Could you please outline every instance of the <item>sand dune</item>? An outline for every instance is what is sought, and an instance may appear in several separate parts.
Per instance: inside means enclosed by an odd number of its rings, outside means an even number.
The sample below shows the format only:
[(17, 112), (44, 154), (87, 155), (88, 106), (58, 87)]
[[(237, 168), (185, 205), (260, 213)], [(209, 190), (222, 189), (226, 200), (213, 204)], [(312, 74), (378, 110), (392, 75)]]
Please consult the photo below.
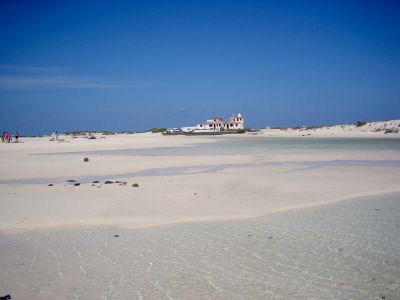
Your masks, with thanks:
[(280, 136), (285, 137), (285, 136), (308, 137), (348, 137), (352, 138), (359, 137), (381, 137), (390, 138), (388, 137), (400, 138), (400, 120), (390, 120), (388, 121), (366, 122), (359, 122), (355, 124), (347, 124), (328, 126), (308, 126), (310, 127), (303, 126), (296, 128), (288, 128), (284, 127), (276, 129), (269, 128), (261, 130), (260, 134), (268, 136)]

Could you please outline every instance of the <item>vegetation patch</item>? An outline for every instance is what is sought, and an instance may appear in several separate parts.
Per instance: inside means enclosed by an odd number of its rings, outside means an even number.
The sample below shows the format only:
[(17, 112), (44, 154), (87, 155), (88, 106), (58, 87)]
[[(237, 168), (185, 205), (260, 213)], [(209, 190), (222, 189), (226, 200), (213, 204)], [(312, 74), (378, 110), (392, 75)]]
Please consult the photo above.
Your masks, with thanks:
[(167, 131), (167, 128), (152, 128), (149, 130), (153, 133), (162, 133)]
[(369, 122), (365, 121), (357, 121), (355, 124), (356, 127), (361, 127), (367, 124)]

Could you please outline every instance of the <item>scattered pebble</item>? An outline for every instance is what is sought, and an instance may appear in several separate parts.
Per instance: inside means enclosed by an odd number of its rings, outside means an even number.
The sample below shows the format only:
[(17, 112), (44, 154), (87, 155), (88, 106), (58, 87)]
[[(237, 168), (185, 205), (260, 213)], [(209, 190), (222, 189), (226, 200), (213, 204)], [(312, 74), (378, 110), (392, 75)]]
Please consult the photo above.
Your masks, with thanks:
[(269, 236), (268, 239), (272, 239), (273, 237), (274, 236)]
[(89, 162), (89, 158), (85, 157), (84, 160), (84, 162)]
[(80, 183), (75, 183), (74, 186), (80, 186)]
[(76, 180), (69, 179), (69, 180), (66, 181), (68, 182), (72, 182), (70, 183), (75, 182), (76, 182)]
[(113, 181), (107, 181), (109, 180), (105, 181), (105, 184), (113, 184)]
[(138, 183), (134, 183), (133, 185), (132, 183), (132, 187), (139, 187)]
[(115, 237), (119, 237), (119, 235), (117, 234), (115, 235), (113, 236)]
[(194, 194), (195, 195), (197, 195), (196, 191)]
[(53, 184), (48, 184), (48, 186), (53, 186)]
[(98, 182), (100, 181), (96, 180), (92, 182), (93, 184), (100, 183)]

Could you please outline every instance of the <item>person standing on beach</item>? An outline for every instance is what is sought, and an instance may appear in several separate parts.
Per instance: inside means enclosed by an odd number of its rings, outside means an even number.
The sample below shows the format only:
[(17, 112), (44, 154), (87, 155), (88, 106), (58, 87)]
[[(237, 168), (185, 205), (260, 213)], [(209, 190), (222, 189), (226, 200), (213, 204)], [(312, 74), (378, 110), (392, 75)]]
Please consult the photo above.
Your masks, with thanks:
[(15, 143), (18, 143), (19, 134), (17, 130), (14, 136), (15, 140)]
[(5, 137), (5, 132), (3, 131), (1, 139), (2, 141), (2, 143), (4, 143)]
[(8, 139), (9, 141), (8, 136), (8, 132), (5, 132), (4, 138), (4, 142), (9, 142)]

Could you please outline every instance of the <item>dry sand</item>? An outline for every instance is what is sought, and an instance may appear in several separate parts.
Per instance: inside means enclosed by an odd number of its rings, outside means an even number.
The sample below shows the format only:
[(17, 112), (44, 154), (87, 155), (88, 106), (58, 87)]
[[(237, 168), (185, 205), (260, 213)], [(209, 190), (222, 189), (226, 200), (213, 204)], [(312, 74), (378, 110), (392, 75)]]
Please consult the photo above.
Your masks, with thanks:
[[(400, 152), (396, 150), (357, 149), (350, 151), (339, 151), (326, 149), (304, 150), (275, 150), (253, 153), (244, 152), (239, 149), (228, 155), (213, 155), (206, 151), (196, 155), (132, 155), (122, 152), (117, 155), (111, 150), (171, 147), (180, 148), (195, 144), (206, 146), (221, 142), (218, 138), (163, 136), (156, 134), (125, 134), (94, 139), (61, 137), (65, 142), (49, 141), (48, 137), (23, 139), (21, 144), (0, 144), (0, 162), (2, 169), (0, 176), (0, 244), (3, 258), (0, 262), (0, 268), (7, 271), (0, 276), (0, 293), (14, 293), (13, 299), (99, 299), (121, 299), (130, 295), (137, 299), (171, 298), (200, 299), (211, 298), (251, 298), (251, 294), (242, 294), (227, 281), (216, 283), (219, 274), (228, 278), (234, 273), (255, 284), (263, 282), (262, 272), (245, 259), (267, 259), (259, 248), (265, 241), (260, 239), (260, 244), (240, 255), (244, 261), (237, 261), (235, 269), (228, 266), (232, 261), (226, 258), (232, 246), (236, 256), (238, 243), (245, 247), (246, 240), (235, 241), (234, 235), (242, 230), (239, 222), (251, 222), (256, 217), (267, 217), (279, 212), (298, 212), (300, 208), (315, 207), (364, 196), (376, 196), (400, 191)], [(206, 226), (204, 259), (216, 255), (212, 270), (197, 266), (200, 254), (196, 251), (202, 226)], [(113, 232), (120, 231), (139, 237), (111, 250), (107, 247)], [(282, 290), (276, 291), (269, 284), (255, 287), (257, 291), (254, 295), (261, 298), (287, 296)], [(279, 271), (274, 279), (301, 284), (301, 280), (293, 281), (294, 275)], [(247, 135), (227, 137), (242, 143), (267, 137)], [(290, 222), (290, 214), (280, 229), (282, 235), (298, 225)], [(318, 237), (317, 220), (307, 218), (298, 223), (306, 229), (308, 221), (314, 223), (313, 231)], [(141, 274), (161, 274), (161, 278), (146, 278), (146, 283), (139, 280)], [(114, 258), (116, 267), (108, 277), (106, 267)], [(184, 254), (175, 252), (185, 242), (191, 245)], [(124, 184), (103, 184), (106, 179), (128, 182)], [(315, 283), (319, 290), (335, 291), (321, 283)], [(296, 242), (294, 247), (305, 251), (308, 246)], [(124, 270), (123, 265), (138, 264), (134, 269)], [(79, 187), (67, 182), (69, 178), (80, 182)], [(189, 292), (197, 277), (200, 286)], [(158, 235), (161, 228), (170, 228), (169, 233)], [(157, 261), (145, 259), (147, 250)], [(376, 279), (383, 286), (392, 279)], [(226, 239), (227, 249), (215, 238)], [(277, 253), (276, 260), (282, 264), (291, 263), (286, 258), (281, 262)], [(355, 296), (354, 285), (349, 284), (350, 295)], [(251, 289), (250, 282), (242, 291), (248, 293)], [(183, 227), (170, 227), (165, 225), (181, 223)], [(278, 226), (262, 221), (260, 226)], [(110, 150), (99, 154), (87, 151)], [(170, 269), (174, 269), (174, 278), (169, 277)], [(81, 274), (79, 278), (74, 278), (78, 269)], [(305, 231), (295, 238), (304, 238)], [(165, 250), (156, 250), (160, 243)], [(224, 230), (233, 236), (231, 241)], [(132, 187), (132, 183), (138, 183), (140, 187)], [(89, 162), (84, 162), (83, 157), (89, 157)], [(52, 277), (51, 286), (45, 286)], [(190, 251), (198, 254), (191, 258)], [(37, 260), (41, 260), (42, 266), (37, 265)], [(351, 229), (351, 223), (343, 228)], [(151, 267), (161, 268), (154, 272)], [(218, 250), (222, 256), (219, 263)], [(101, 182), (92, 184), (97, 178)], [(92, 236), (93, 231), (101, 234)], [(178, 233), (183, 229), (182, 238)], [(326, 293), (331, 296), (340, 294)]]
[[(22, 144), (2, 144), (0, 163), (3, 167), (0, 175), (1, 191), (0, 231), (19, 231), (57, 226), (89, 225), (114, 225), (133, 228), (180, 222), (225, 219), (248, 218), (300, 207), (306, 207), (366, 195), (399, 190), (400, 174), (398, 166), (337, 166), (333, 165), (322, 168), (299, 170), (299, 164), (284, 163), (294, 159), (304, 161), (321, 161), (341, 159), (370, 159), (391, 160), (399, 158), (398, 153), (362, 151), (351, 153), (300, 152), (296, 155), (273, 150), (263, 157), (239, 153), (230, 155), (152, 156), (108, 155), (92, 155), (87, 163), (83, 162), (84, 155), (79, 151), (107, 150), (152, 147), (181, 147), (195, 143), (214, 143), (210, 138), (166, 137), (156, 134), (118, 135), (99, 140), (73, 139), (69, 142), (49, 142), (48, 138), (28, 139)], [(140, 171), (177, 168), (176, 175), (140, 176)], [(126, 181), (126, 185), (104, 184), (106, 179)], [(68, 178), (80, 182), (80, 187), (67, 182)], [(53, 153), (78, 152), (78, 154), (53, 154)], [(220, 170), (214, 171), (210, 167), (221, 166)], [(132, 183), (138, 183), (141, 187), (133, 188)], [(92, 185), (96, 179), (101, 182)]]

